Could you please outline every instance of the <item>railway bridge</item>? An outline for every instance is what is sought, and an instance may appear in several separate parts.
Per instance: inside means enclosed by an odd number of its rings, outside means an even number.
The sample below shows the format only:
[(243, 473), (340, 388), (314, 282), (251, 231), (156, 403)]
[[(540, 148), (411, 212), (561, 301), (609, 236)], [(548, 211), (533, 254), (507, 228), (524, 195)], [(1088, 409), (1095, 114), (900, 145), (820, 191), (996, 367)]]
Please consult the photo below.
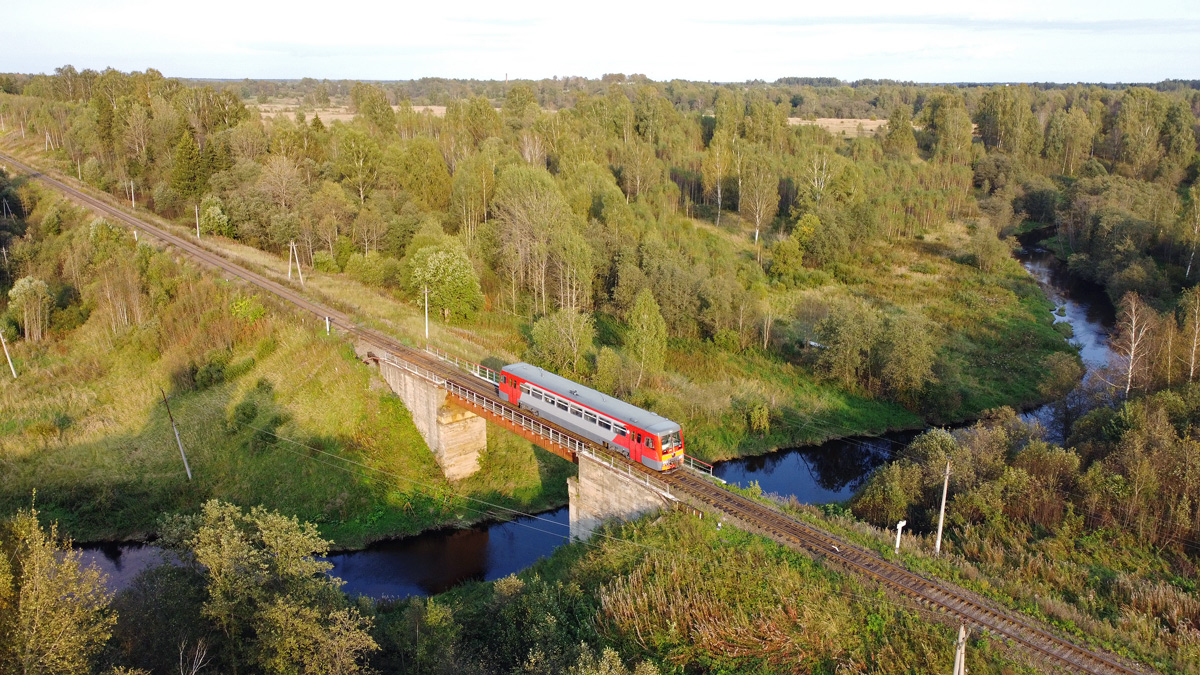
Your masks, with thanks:
[(86, 207), (150, 235), (204, 265), (209, 266), (316, 315), (354, 340), (360, 353), (379, 366), (381, 374), (413, 410), (414, 418), (448, 474), (469, 474), (476, 465), (478, 451), (487, 443), (482, 428), (484, 418), (522, 435), (555, 454), (580, 464), (579, 475), (570, 486), (572, 535), (585, 537), (607, 517), (626, 517), (657, 508), (682, 505), (719, 516), (853, 574), (873, 580), (891, 592), (945, 613), (951, 619), (986, 631), (1026, 652), (1047, 669), (1110, 675), (1150, 672), (1112, 655), (1085, 648), (1039, 624), (948, 583), (909, 571), (900, 563), (843, 540), (764, 503), (745, 498), (691, 469), (660, 474), (500, 400), (494, 388), (494, 372), (431, 349), (418, 349), (372, 329), (360, 326), (347, 314), (314, 302), (293, 286), (239, 266), (187, 236), (178, 234), (69, 184), (75, 181), (45, 175), (13, 158), (0, 154), (0, 162), (38, 179)]

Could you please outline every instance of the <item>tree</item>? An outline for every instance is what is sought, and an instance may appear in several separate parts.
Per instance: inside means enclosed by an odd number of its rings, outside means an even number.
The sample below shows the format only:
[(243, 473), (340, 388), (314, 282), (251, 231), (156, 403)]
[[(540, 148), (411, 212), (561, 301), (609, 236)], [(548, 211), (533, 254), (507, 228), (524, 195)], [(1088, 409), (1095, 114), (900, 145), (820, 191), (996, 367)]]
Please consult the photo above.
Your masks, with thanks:
[(9, 292), (9, 298), (13, 307), (21, 313), (21, 327), (26, 339), (31, 342), (40, 342), (43, 338), (52, 305), (52, 297), (47, 284), (42, 280), (27, 276), (19, 279)]
[(477, 276), (469, 259), (459, 245), (444, 244), (421, 248), (414, 253), (408, 263), (411, 271), (409, 290), (420, 303), (424, 303), (425, 291), (428, 290), (428, 301), (431, 307), (442, 314), (444, 322), (469, 319), (483, 304), (483, 297)]
[(915, 402), (917, 394), (932, 377), (933, 367), (936, 361), (936, 348), (931, 325), (922, 317), (906, 314), (888, 318), (883, 333), (881, 378), (884, 384), (897, 399), (911, 405)]
[(338, 171), (344, 176), (347, 183), (357, 192), (361, 204), (365, 203), (366, 197), (374, 187), (378, 177), (381, 152), (377, 142), (359, 129), (347, 126), (334, 127), (337, 131), (335, 137), (336, 163)]
[(1120, 108), (1117, 115), (1116, 126), (1119, 142), (1119, 157), (1133, 176), (1148, 179), (1152, 177), (1163, 154), (1159, 142), (1159, 136), (1166, 117), (1166, 108), (1162, 96), (1155, 91), (1142, 87), (1132, 87), (1124, 91), (1120, 101)]
[(571, 309), (562, 309), (538, 320), (532, 328), (532, 349), (534, 361), (543, 364), (551, 370), (570, 377), (578, 375), (580, 371), (580, 364), (586, 352), (592, 348), (595, 332), (593, 320), (590, 315)]
[(759, 147), (748, 153), (743, 172), (742, 186), (739, 195), (739, 204), (743, 217), (753, 223), (755, 228), (754, 241), (759, 262), (761, 263), (761, 250), (759, 246), (760, 229), (775, 217), (779, 205), (778, 174), (769, 155)]
[(335, 183), (325, 180), (313, 195), (310, 208), (311, 218), (315, 219), (314, 235), (329, 249), (330, 255), (334, 255), (334, 248), (339, 236), (345, 233), (353, 213), (353, 207), (344, 190)]
[(451, 200), (452, 180), (441, 151), (435, 141), (426, 137), (418, 137), (401, 145), (389, 147), (386, 161), (383, 166), (385, 175), (385, 185), (405, 191), (426, 209), (441, 211), (447, 210)]
[(1045, 137), (1045, 154), (1062, 175), (1073, 176), (1075, 172), (1090, 156), (1095, 131), (1083, 108), (1073, 107), (1069, 112), (1060, 110), (1051, 114)]
[(111, 598), (106, 589), (104, 576), (93, 566), (83, 567), (82, 554), (69, 540), (59, 542), (56, 522), (46, 531), (40, 526), (37, 509), (21, 510), (0, 529), (0, 671), (33, 675), (71, 674), (90, 671), (90, 662), (109, 638), (117, 615), (107, 609)]
[(705, 193), (715, 197), (717, 210), (715, 222), (719, 226), (721, 213), (723, 206), (723, 184), (729, 175), (733, 161), (732, 138), (725, 130), (719, 130), (713, 137), (702, 161), (702, 181)]
[(364, 255), (379, 248), (380, 241), (387, 229), (387, 224), (377, 210), (367, 205), (360, 211), (353, 223), (352, 231), (355, 242), (363, 248)]
[(901, 104), (893, 108), (889, 117), (886, 133), (884, 137), (883, 146), (886, 152), (899, 157), (906, 158), (913, 156), (916, 152), (917, 145), (912, 125), (912, 109), (907, 105)]
[(321, 538), (315, 526), (256, 506), (246, 512), (231, 504), (210, 500), (196, 516), (172, 516), (159, 526), (163, 544), (203, 572), (206, 597), (201, 614), (215, 625), (227, 642), (222, 652), (236, 672), (239, 663), (253, 663), (267, 673), (356, 673), (366, 654), (378, 648), (370, 636), (371, 621), (346, 606), (346, 596), (339, 591), (342, 581), (326, 574), (332, 565), (320, 557), (327, 554), (330, 542)]
[(236, 229), (225, 212), (220, 199), (213, 195), (206, 195), (200, 206), (200, 227), (204, 233), (229, 237), (234, 237)]
[(1182, 293), (1180, 304), (1184, 312), (1184, 319), (1183, 336), (1184, 344), (1180, 351), (1188, 372), (1188, 382), (1193, 382), (1200, 371), (1200, 286), (1193, 286)]
[(610, 347), (602, 347), (596, 357), (596, 369), (592, 379), (594, 388), (609, 395), (616, 395), (617, 390), (620, 383), (621, 369), (622, 364), (620, 355)]
[(268, 157), (263, 170), (258, 179), (258, 188), (265, 198), (284, 210), (294, 207), (299, 201), (303, 193), (304, 183), (299, 169), (291, 158), (285, 155), (275, 154)]
[(181, 196), (189, 200), (196, 201), (206, 192), (208, 177), (208, 170), (205, 164), (199, 147), (190, 133), (181, 134), (176, 144), (173, 159), (171, 175), (171, 187)]
[(952, 87), (947, 90), (933, 94), (927, 100), (921, 112), (921, 122), (931, 141), (931, 154), (935, 160), (950, 163), (965, 163), (971, 159), (972, 124), (961, 95)]
[(645, 373), (656, 373), (661, 370), (665, 359), (666, 347), (666, 325), (653, 294), (649, 289), (642, 289), (638, 294), (628, 314), (628, 328), (624, 340), (626, 348), (638, 366), (638, 373), (633, 387), (639, 387)]
[(817, 366), (829, 376), (848, 387), (862, 384), (870, 388), (872, 381), (873, 353), (879, 341), (882, 327), (878, 312), (863, 302), (857, 301), (830, 308), (829, 316), (817, 323), (816, 330), (817, 340), (821, 346)]
[(1118, 310), (1116, 334), (1111, 343), (1115, 368), (1120, 376), (1121, 381), (1114, 384), (1123, 389), (1124, 396), (1128, 397), (1133, 388), (1143, 386), (1148, 372), (1148, 360), (1151, 354), (1152, 342), (1151, 330), (1156, 320), (1155, 312), (1134, 292), (1127, 292), (1118, 304)]

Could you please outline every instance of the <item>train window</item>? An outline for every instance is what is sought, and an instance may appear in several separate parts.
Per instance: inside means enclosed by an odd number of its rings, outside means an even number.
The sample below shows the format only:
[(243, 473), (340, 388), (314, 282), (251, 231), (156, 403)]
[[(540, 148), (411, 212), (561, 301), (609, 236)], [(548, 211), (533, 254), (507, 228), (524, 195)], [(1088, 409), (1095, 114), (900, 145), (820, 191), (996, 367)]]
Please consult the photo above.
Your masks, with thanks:
[(633, 435), (637, 443), (641, 444), (643, 442), (641, 433), (634, 433)]
[(597, 424), (597, 416), (590, 412), (585, 411), (583, 416), (586, 421), (592, 424)]
[(533, 398), (540, 400), (542, 399), (542, 394), (540, 390), (535, 389), (531, 389), (530, 394)]
[(553, 406), (554, 406), (556, 401), (554, 397), (546, 393), (545, 397), (545, 401), (548, 405)]
[(582, 417), (583, 415), (582, 411), (579, 407), (575, 406), (571, 406), (570, 412), (574, 416), (578, 417)]
[(506, 384), (507, 384), (508, 380), (506, 375), (502, 375), (501, 378), (501, 383)]
[(560, 399), (555, 403), (559, 409), (564, 411), (568, 410), (568, 405), (566, 401)]
[(624, 437), (628, 435), (627, 429), (621, 426), (614, 426), (615, 433), (619, 436)]
[(607, 430), (611, 430), (612, 426), (609, 421), (603, 418), (599, 418), (598, 425), (603, 429)]
[(520, 384), (520, 389), (522, 393), (527, 395), (530, 394), (531, 390), (530, 386), (526, 383)]

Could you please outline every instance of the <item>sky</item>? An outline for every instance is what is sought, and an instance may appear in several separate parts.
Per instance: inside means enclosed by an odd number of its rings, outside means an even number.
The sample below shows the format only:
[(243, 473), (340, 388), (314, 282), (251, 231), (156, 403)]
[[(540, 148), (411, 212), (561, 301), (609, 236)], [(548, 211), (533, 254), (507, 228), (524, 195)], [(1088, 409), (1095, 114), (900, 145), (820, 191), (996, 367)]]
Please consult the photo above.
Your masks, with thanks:
[(64, 64), (96, 69), (142, 70), (151, 66), (172, 77), (397, 80), (431, 77), (491, 79), (642, 73), (656, 80), (683, 79), (710, 81), (774, 80), (786, 76), (826, 76), (844, 79), (883, 78), (924, 82), (1152, 82), (1169, 78), (1200, 79), (1200, 0), (1004, 0), (988, 3), (935, 0), (907, 3), (860, 0), (853, 2), (765, 2), (758, 0), (670, 2), (611, 0), (597, 2), (465, 0), (422, 2), (208, 0), (194, 3), (154, 0), (11, 0), (0, 23), (0, 72), (49, 72)]

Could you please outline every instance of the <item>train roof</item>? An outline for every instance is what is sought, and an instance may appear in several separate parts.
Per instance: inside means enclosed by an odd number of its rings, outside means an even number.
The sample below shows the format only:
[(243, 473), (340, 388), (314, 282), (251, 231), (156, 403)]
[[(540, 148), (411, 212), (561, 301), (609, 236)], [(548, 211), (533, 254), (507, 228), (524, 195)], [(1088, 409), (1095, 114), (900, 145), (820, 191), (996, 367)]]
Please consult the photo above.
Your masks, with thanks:
[(560, 394), (610, 417), (627, 423), (648, 432), (658, 435), (680, 430), (680, 424), (656, 414), (527, 363), (516, 363), (503, 367), (502, 371), (516, 376), (546, 390)]

